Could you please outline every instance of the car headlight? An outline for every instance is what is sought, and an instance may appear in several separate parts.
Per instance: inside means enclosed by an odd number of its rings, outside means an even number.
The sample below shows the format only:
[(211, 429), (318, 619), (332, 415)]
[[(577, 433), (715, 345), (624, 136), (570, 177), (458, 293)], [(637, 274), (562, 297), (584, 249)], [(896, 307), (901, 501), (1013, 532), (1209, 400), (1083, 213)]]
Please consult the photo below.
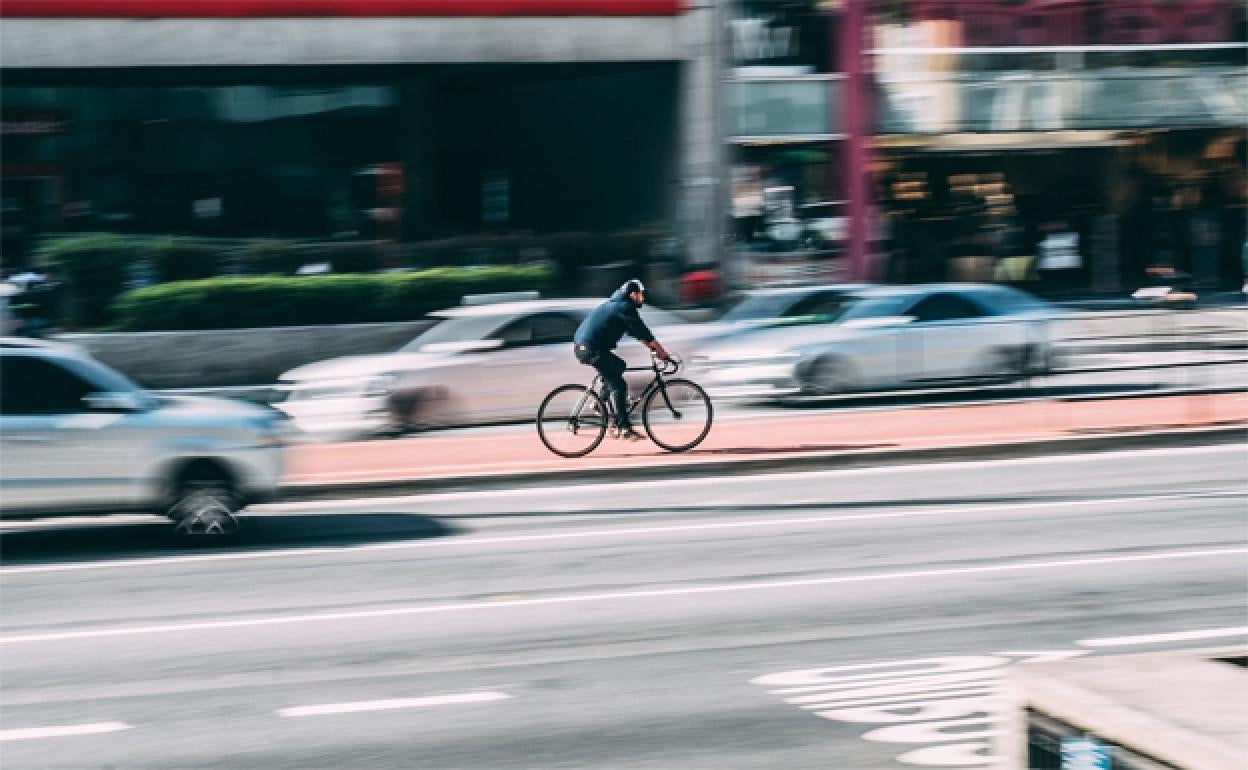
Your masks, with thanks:
[(394, 390), (399, 378), (391, 373), (370, 379), (364, 389), (364, 396), (369, 397), (382, 397), (390, 395)]

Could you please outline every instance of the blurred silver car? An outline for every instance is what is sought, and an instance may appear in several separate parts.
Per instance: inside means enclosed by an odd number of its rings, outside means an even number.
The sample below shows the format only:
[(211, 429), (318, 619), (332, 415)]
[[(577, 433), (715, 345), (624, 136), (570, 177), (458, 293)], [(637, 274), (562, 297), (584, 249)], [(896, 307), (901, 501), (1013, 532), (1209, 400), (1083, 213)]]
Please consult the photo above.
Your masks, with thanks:
[(1022, 292), (997, 285), (961, 284), (934, 284), (915, 286), (868, 286), (844, 290), (804, 313), (759, 326), (752, 326), (711, 340), (694, 358), (692, 373), (712, 394), (750, 396), (826, 395), (857, 391), (920, 387), (967, 382), (1007, 382), (1046, 371), (1052, 366), (1053, 348), (1050, 330), (1051, 305)]
[[(577, 363), (571, 349), (572, 338), (582, 319), (603, 300), (595, 299), (518, 301), (457, 307), (430, 314), (431, 327), (396, 352), (338, 358), (299, 367), (280, 376), (275, 407), (286, 413), (303, 432), (322, 438), (362, 437), (453, 425), (488, 423), (533, 418), (542, 397), (559, 384), (591, 381), (594, 371)], [(666, 332), (688, 325), (682, 318), (649, 305), (640, 313), (663, 342), (676, 336)], [(625, 340), (618, 352), (632, 366), (648, 365), (648, 351)]]
[(58, 343), (0, 337), (0, 514), (6, 517), (132, 512), (158, 513), (173, 518), (178, 532), (187, 535), (220, 535), (235, 532), (238, 523), (233, 514), (247, 504), (274, 496), (282, 474), (285, 439), (291, 432), (287, 419), (270, 408), (220, 399), (155, 396), (74, 347)]

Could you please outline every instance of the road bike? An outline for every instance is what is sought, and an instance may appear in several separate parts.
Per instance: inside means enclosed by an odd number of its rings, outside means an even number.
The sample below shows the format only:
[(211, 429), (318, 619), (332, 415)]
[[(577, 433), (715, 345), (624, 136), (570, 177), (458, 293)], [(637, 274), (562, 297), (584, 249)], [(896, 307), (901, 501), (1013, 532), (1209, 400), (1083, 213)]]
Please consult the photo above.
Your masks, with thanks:
[[(630, 418), (640, 405), (644, 433), (660, 447), (670, 452), (685, 452), (699, 445), (710, 431), (713, 419), (713, 409), (710, 399), (702, 388), (690, 380), (670, 377), (684, 366), (678, 357), (662, 362), (654, 356), (649, 367), (630, 367), (624, 371), (650, 371), (654, 376), (638, 396), (629, 400), (628, 413)], [(584, 457), (603, 441), (609, 427), (616, 424), (610, 398), (604, 391), (602, 377), (598, 374), (589, 386), (568, 384), (557, 387), (546, 396), (538, 410), (537, 431), (543, 443), (551, 452), (566, 458)]]

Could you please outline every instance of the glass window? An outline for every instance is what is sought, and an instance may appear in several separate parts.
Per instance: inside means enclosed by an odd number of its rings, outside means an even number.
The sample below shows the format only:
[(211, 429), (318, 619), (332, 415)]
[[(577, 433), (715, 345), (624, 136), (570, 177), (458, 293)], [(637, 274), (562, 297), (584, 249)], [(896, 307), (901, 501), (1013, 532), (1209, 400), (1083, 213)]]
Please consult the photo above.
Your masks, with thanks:
[(399, 352), (417, 352), (432, 345), (460, 343), (486, 339), (496, 330), (503, 319), (498, 316), (469, 316), (460, 318), (444, 318), (432, 317), (436, 324), (402, 347)]
[(834, 293), (824, 292), (808, 298), (796, 304), (785, 313), (785, 317), (810, 317), (821, 322), (830, 322), (842, 313), (845, 305), (844, 295)]
[(0, 406), (4, 414), (17, 415), (67, 414), (85, 411), (82, 401), (86, 395), (100, 391), (96, 386), (58, 364), (37, 358), (22, 356), (6, 356), (0, 369), (0, 398), (3, 402)]
[(831, 105), (840, 104), (840, 81), (817, 80), (779, 80), (739, 81), (731, 83), (732, 131), (736, 137), (758, 137), (804, 135), (822, 135), (838, 133), (842, 130), (838, 119), (834, 125)]
[(505, 346), (510, 347), (529, 345), (534, 342), (534, 320), (530, 318), (522, 318), (509, 324), (499, 331), (494, 337), (503, 341)]
[(937, 294), (921, 300), (912, 308), (909, 314), (915, 317), (918, 322), (932, 322), (969, 319), (982, 316), (983, 312), (967, 299), (954, 294)]
[[(356, 177), (403, 160), (398, 88), (378, 84), (179, 86), (5, 86), (2, 101), (5, 123), (4, 161), (41, 178), (55, 181), (41, 197), (69, 195), (73, 198), (45, 201), (65, 216), (39, 222), (41, 230), (97, 230), (146, 233), (173, 233), (228, 237), (374, 237), (379, 226), (372, 213), (388, 204), (351, 201)], [(38, 213), (31, 203), (26, 219)]]
[(536, 317), (533, 321), (533, 344), (547, 344), (570, 343), (573, 339), (578, 324), (576, 320), (568, 316), (560, 314), (551, 314)]
[(787, 292), (778, 293), (759, 294), (747, 297), (730, 309), (720, 320), (727, 322), (734, 322), (752, 320), (762, 320), (780, 317), (788, 312), (801, 295)]

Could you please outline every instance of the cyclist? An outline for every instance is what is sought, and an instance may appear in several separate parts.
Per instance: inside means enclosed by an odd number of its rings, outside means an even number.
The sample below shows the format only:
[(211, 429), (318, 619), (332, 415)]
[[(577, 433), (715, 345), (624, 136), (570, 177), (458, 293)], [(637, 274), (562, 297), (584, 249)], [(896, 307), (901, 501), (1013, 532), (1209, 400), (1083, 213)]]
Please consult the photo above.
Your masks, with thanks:
[(638, 309), (644, 304), (645, 288), (639, 279), (630, 279), (584, 319), (574, 335), (574, 350), (577, 360), (584, 365), (593, 366), (600, 374), (614, 406), (616, 417), (617, 437), (629, 441), (640, 441), (646, 437), (632, 428), (628, 411), (628, 386), (622, 375), (626, 368), (626, 362), (612, 352), (626, 332), (640, 341), (662, 360), (669, 361), (671, 356), (656, 339), (640, 316)]

